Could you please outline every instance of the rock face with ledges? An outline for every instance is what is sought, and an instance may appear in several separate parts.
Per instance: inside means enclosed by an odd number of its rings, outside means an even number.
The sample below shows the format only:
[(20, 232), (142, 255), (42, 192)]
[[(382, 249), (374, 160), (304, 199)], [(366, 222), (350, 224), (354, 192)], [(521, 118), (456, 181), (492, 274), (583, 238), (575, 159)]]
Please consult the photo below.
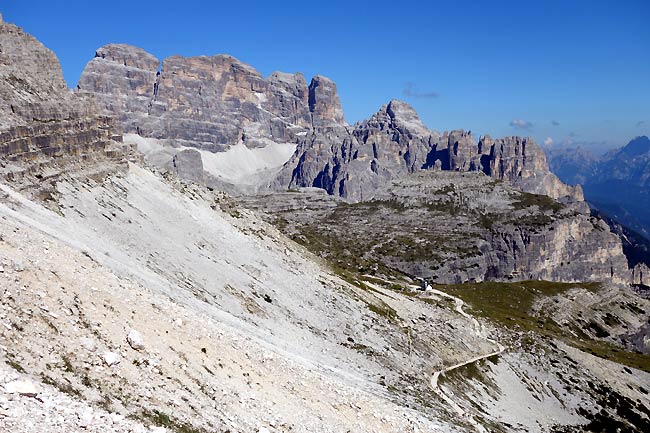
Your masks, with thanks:
[(343, 112), (336, 85), (333, 81), (320, 75), (316, 75), (312, 80), (309, 87), (309, 107), (311, 112), (314, 113), (316, 119), (327, 122), (330, 121), (339, 124), (344, 124), (344, 119)]
[(38, 191), (46, 188), (50, 181), (63, 172), (71, 173), (74, 165), (79, 171), (103, 171), (100, 165), (85, 164), (87, 160), (112, 159), (120, 160), (126, 151), (113, 142), (112, 119), (99, 115), (92, 102), (71, 92), (64, 81), (58, 60), (54, 54), (34, 38), (18, 27), (0, 21), (0, 176), (7, 180), (24, 182)]
[(164, 59), (161, 74), (158, 80), (150, 113), (151, 117), (158, 119), (160, 123), (153, 123), (151, 132), (145, 131), (145, 135), (194, 144), (199, 148), (215, 151), (223, 150), (229, 144), (234, 144), (245, 139), (245, 129), (250, 123), (264, 121), (261, 108), (265, 85), (262, 76), (250, 67), (229, 56), (223, 56), (184, 58), (177, 55)]
[(248, 206), (264, 211), (285, 233), (337, 266), (347, 268), (351, 272), (377, 270), (386, 274), (401, 273), (439, 283), (451, 284), (486, 281), (517, 281), (532, 280), (567, 281), (612, 281), (623, 284), (629, 280), (627, 262), (618, 237), (610, 231), (604, 222), (584, 212), (580, 202), (560, 203), (546, 196), (521, 192), (506, 182), (497, 181), (478, 172), (420, 170), (409, 175), (394, 179), (371, 200), (351, 203), (336, 197), (316, 194), (312, 188), (243, 199)]
[[(319, 187), (352, 201), (368, 199), (387, 185), (387, 181), (423, 168), (459, 171), (480, 171), (494, 178), (508, 181), (522, 190), (572, 200), (582, 200), (581, 189), (564, 185), (550, 172), (543, 152), (530, 138), (510, 137), (494, 140), (489, 135), (477, 141), (468, 131), (456, 130), (440, 134), (427, 128), (408, 104), (393, 100), (369, 119), (352, 126), (345, 125), (341, 103), (335, 82), (318, 74), (308, 85), (302, 75), (276, 72), (265, 78), (252, 67), (228, 55), (190, 57), (173, 56), (163, 60), (161, 72), (157, 74), (159, 60), (140, 49), (123, 45), (108, 45), (97, 50), (96, 56), (88, 65), (79, 82), (78, 92), (94, 94), (106, 114), (116, 116), (126, 132), (159, 139), (173, 147), (186, 146), (214, 152), (225, 151), (240, 142), (250, 148), (265, 147), (272, 143), (296, 143), (296, 152), (270, 183), (269, 188)], [(210, 173), (218, 178), (220, 173)]]
[(148, 113), (160, 63), (156, 57), (139, 48), (123, 44), (110, 44), (98, 49), (95, 54), (95, 58), (87, 64), (76, 88), (78, 92), (84, 93), (92, 91), (99, 105), (105, 108), (108, 114), (115, 116), (126, 132), (137, 132), (139, 125), (143, 124)]
[[(532, 139), (513, 136), (499, 139), (492, 145), (489, 160), (489, 167), (484, 167), (485, 172), (495, 178), (509, 181), (515, 186), (526, 191), (539, 194), (545, 194), (555, 198), (568, 197), (580, 201), (584, 199), (580, 186), (572, 187), (564, 184), (551, 172), (544, 152)], [(487, 143), (482, 144), (481, 148), (485, 148)]]
[(315, 118), (318, 123), (343, 122), (343, 115), (334, 82), (322, 76), (315, 77), (308, 87), (303, 75), (276, 72), (265, 78), (252, 67), (229, 55), (189, 57), (173, 56), (164, 59), (159, 73), (159, 60), (138, 48), (125, 45), (108, 45), (97, 50), (97, 55), (86, 67), (77, 87), (78, 92), (96, 95), (98, 101), (105, 113), (117, 117), (127, 133), (137, 133), (143, 136), (164, 140), (175, 146), (187, 146), (215, 152), (224, 151), (234, 144), (242, 143), (250, 148), (263, 147), (272, 142), (296, 142), (299, 136), (304, 136)]

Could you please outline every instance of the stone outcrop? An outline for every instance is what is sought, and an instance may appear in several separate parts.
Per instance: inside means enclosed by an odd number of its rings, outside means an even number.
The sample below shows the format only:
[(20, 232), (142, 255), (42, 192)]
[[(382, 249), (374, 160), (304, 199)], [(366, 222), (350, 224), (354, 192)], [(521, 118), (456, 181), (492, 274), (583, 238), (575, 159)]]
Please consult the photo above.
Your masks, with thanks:
[(325, 189), (328, 193), (340, 196), (352, 201), (360, 201), (371, 198), (375, 192), (385, 186), (390, 179), (418, 170), (424, 165), (434, 139), (438, 134), (430, 131), (422, 124), (414, 110), (408, 105), (398, 101), (391, 101), (368, 120), (352, 128), (333, 122), (314, 126), (313, 130), (301, 141), (293, 158), (285, 166), (276, 179), (274, 188), (316, 187)]
[(631, 270), (632, 274), (631, 283), (635, 285), (639, 285), (650, 286), (650, 269), (647, 265), (643, 263), (639, 263)]
[(200, 152), (194, 149), (184, 149), (173, 156), (172, 162), (174, 171), (178, 177), (197, 183), (204, 183), (204, 178), (203, 165)]
[[(113, 115), (126, 132), (137, 132), (139, 126), (147, 123), (146, 118), (150, 106), (160, 62), (156, 57), (139, 48), (122, 44), (110, 44), (98, 49), (95, 54), (95, 58), (87, 64), (77, 86), (77, 91), (92, 88), (97, 104), (105, 109), (106, 114)], [(120, 64), (120, 68), (112, 67)]]
[[(489, 157), (489, 166), (483, 167), (483, 171), (495, 178), (508, 181), (516, 187), (528, 192), (548, 195), (555, 198), (569, 197), (578, 201), (584, 200), (582, 190), (579, 186), (573, 187), (564, 184), (551, 172), (544, 151), (530, 138), (515, 137), (498, 138), (491, 146)], [(486, 149), (491, 141), (490, 137), (483, 137), (481, 141), (489, 140), (478, 145), (480, 149)]]
[(338, 124), (344, 124), (344, 119), (343, 112), (336, 85), (331, 79), (318, 75), (312, 79), (309, 88), (309, 109), (315, 115), (315, 119), (326, 122), (330, 121)]
[(98, 113), (91, 101), (73, 94), (65, 84), (57, 57), (33, 37), (14, 25), (0, 22), (0, 175), (7, 180), (24, 182), (38, 190), (46, 188), (48, 181), (62, 172), (62, 166), (67, 165), (66, 171), (70, 172), (73, 163), (81, 170), (99, 170), (99, 167), (91, 167), (80, 163), (89, 159), (119, 158), (123, 151), (113, 140), (113, 136), (111, 119)]

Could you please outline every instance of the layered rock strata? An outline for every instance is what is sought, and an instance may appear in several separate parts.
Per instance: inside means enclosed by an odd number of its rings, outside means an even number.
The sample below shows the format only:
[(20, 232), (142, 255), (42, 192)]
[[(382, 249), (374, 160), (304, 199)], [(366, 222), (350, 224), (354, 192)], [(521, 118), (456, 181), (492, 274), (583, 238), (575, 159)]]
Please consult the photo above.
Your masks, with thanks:
[[(73, 94), (64, 81), (58, 60), (54, 54), (33, 37), (14, 25), (0, 22), (0, 176), (11, 181), (20, 181), (39, 189), (44, 188), (48, 180), (55, 178), (63, 171), (62, 166), (92, 159), (121, 159), (124, 151), (113, 139), (121, 140), (121, 135), (114, 135), (111, 118), (99, 114), (92, 102)], [(78, 168), (84, 170), (99, 170), (99, 166), (93, 167), (78, 163)]]
[(610, 231), (604, 222), (583, 212), (583, 203), (560, 203), (546, 196), (520, 192), (508, 183), (495, 180), (478, 172), (429, 171), (417, 172), (391, 181), (387, 188), (371, 200), (352, 204), (339, 198), (316, 193), (311, 189), (243, 199), (247, 205), (270, 215), (269, 220), (277, 224), (285, 233), (337, 266), (352, 272), (375, 272), (423, 278), (436, 283), (453, 284), (487, 281), (547, 280), (552, 281), (611, 281), (627, 284), (629, 277), (627, 262), (618, 237)]
[(77, 93), (94, 95), (106, 114), (115, 115), (123, 126), (125, 132), (169, 141), (175, 146), (187, 146), (215, 152), (227, 150), (230, 146), (242, 143), (251, 148), (266, 146), (269, 142), (294, 142), (310, 128), (314, 119), (318, 123), (336, 122), (343, 123), (343, 116), (335, 85), (331, 80), (321, 76), (314, 77), (309, 86), (302, 74), (276, 72), (265, 78), (252, 67), (228, 55), (202, 56), (187, 58), (173, 55), (161, 61), (137, 47), (120, 44), (111, 44), (98, 49), (93, 60), (88, 63), (77, 85)]

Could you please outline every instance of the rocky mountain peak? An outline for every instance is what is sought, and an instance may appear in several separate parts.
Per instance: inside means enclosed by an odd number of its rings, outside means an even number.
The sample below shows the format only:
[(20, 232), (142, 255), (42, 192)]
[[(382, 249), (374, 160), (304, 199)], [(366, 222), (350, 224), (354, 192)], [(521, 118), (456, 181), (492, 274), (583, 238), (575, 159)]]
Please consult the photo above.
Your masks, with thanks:
[(307, 84), (305, 78), (303, 74), (299, 72), (295, 73), (289, 73), (278, 71), (274, 71), (267, 79), (267, 81), (289, 89), (307, 89)]
[[(477, 152), (477, 147), (476, 142), (470, 131), (460, 130), (452, 130), (447, 135), (447, 148), (449, 152), (449, 169), (455, 171), (475, 171), (480, 170), (480, 161)], [(445, 144), (443, 140), (443, 145)]]
[[(30, 86), (44, 86), (38, 90), (45, 93), (55, 90), (67, 89), (58, 59), (54, 53), (29, 34), (25, 32), (19, 27), (0, 20), (0, 66), (5, 67), (3, 79), (9, 81), (2, 84), (16, 88), (25, 82), (17, 80), (20, 75), (24, 75)], [(16, 93), (9, 93), (2, 100), (7, 102), (7, 98), (16, 98)], [(26, 94), (22, 96), (29, 98)], [(8, 78), (10, 76), (15, 78)]]
[(126, 44), (108, 44), (101, 47), (96, 50), (95, 57), (119, 63), (126, 67), (150, 70), (157, 70), (160, 64), (160, 60), (151, 54), (138, 47)]
[(638, 136), (629, 142), (626, 146), (621, 149), (621, 152), (627, 156), (632, 157), (638, 156), (643, 154), (650, 153), (650, 139), (646, 136)]
[(344, 118), (342, 106), (338, 94), (336, 84), (330, 79), (321, 75), (317, 75), (313, 77), (309, 86), (309, 108), (317, 120), (332, 121), (338, 124), (344, 124)]
[(210, 56), (205, 55), (189, 57), (174, 55), (168, 57), (163, 60), (162, 72), (172, 73), (179, 72), (186, 74), (192, 71), (202, 75), (203, 78), (210, 78), (210, 76), (205, 76), (202, 74), (210, 73), (214, 74), (211, 78), (216, 79), (222, 75), (230, 73), (235, 74), (239, 74), (251, 76), (261, 80), (262, 76), (255, 68), (231, 55), (225, 54), (218, 54)]
[(76, 87), (77, 92), (83, 94), (92, 94), (98, 105), (105, 114), (115, 117), (120, 127), (126, 132), (140, 132), (149, 108), (154, 91), (157, 75), (160, 65), (159, 59), (142, 49), (134, 46), (123, 44), (109, 44), (96, 49), (95, 57), (86, 65)]
[[(569, 196), (580, 200), (581, 194), (558, 181), (549, 171), (545, 155), (530, 138), (511, 137), (495, 140), (488, 136), (477, 141), (469, 131), (455, 130), (442, 135), (426, 127), (412, 106), (399, 100), (392, 100), (369, 119), (352, 127), (346, 125), (336, 84), (326, 76), (316, 75), (307, 86), (304, 75), (276, 72), (265, 78), (251, 66), (229, 55), (188, 57), (172, 56), (164, 59), (159, 73), (157, 59), (143, 50), (125, 45), (113, 44), (99, 49), (95, 58), (88, 64), (78, 86), (79, 91), (94, 93), (107, 114), (115, 114), (126, 132), (136, 132), (143, 136), (162, 140), (172, 148), (191, 147), (218, 153), (242, 143), (249, 148), (266, 148), (270, 143), (296, 145), (296, 153), (284, 166), (275, 179), (263, 182), (275, 189), (293, 186), (317, 186), (353, 200), (369, 197), (389, 179), (426, 168), (459, 171), (481, 171), (493, 177), (511, 182), (524, 190), (549, 195), (555, 198)], [(166, 155), (165, 160), (169, 166), (172, 156)]]
[(404, 128), (414, 135), (426, 136), (431, 135), (433, 131), (429, 130), (422, 122), (417, 112), (412, 106), (405, 102), (393, 99), (385, 106), (380, 111), (380, 112), (384, 111), (397, 126)]

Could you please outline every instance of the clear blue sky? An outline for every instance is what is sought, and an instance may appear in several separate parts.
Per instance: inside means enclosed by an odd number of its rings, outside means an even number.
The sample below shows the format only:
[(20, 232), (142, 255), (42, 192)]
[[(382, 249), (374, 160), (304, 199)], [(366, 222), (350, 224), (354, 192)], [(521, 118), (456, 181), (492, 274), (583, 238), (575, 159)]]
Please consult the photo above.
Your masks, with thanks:
[(303, 72), (307, 78), (319, 73), (336, 80), (348, 123), (366, 118), (393, 97), (412, 103), (428, 126), (440, 130), (461, 128), (497, 136), (518, 134), (534, 136), (540, 143), (549, 137), (556, 143), (623, 144), (636, 135), (650, 134), (650, 0), (480, 1), (302, 1), (149, 1), (7, 0), (0, 6), (5, 20), (22, 26), (59, 55), (67, 82), (74, 87), (83, 68), (99, 46), (113, 42), (129, 43), (143, 48), (160, 58), (173, 54), (190, 55), (230, 53), (267, 75), (276, 70)]

